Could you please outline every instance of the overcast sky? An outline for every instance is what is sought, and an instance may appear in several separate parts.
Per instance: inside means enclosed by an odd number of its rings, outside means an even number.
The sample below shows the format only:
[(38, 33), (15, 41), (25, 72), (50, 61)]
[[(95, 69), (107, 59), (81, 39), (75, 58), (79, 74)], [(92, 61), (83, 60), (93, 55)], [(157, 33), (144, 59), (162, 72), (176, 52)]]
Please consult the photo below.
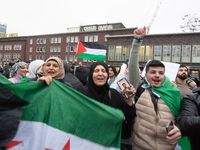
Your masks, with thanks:
[[(67, 27), (77, 27), (81, 25), (89, 25), (98, 24), (113, 23), (122, 22), (127, 28), (148, 26), (151, 20), (159, 1), (160, 0), (121, 0), (123, 1), (115, 0), (0, 0), (0, 22), (7, 23), (7, 34), (12, 33), (18, 33), (18, 36), (23, 36), (36, 35), (56, 33), (63, 33), (67, 32)], [(183, 25), (185, 22), (182, 18), (183, 16), (188, 14), (191, 16), (195, 15), (200, 18), (200, 0), (162, 0), (161, 4), (156, 17), (151, 27), (149, 34), (164, 33), (181, 33), (182, 31), (179, 25)]]

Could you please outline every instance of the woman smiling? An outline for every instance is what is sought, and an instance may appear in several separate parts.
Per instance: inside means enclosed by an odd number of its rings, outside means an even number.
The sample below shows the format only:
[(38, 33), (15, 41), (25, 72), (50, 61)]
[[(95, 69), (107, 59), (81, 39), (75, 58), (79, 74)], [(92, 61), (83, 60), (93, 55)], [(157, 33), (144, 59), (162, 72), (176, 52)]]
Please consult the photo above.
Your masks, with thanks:
[(17, 62), (19, 63), (15, 63), (12, 67), (10, 71), (11, 71), (11, 78), (7, 79), (10, 81), (14, 83), (18, 83), (28, 72), (28, 64), (24, 62)]

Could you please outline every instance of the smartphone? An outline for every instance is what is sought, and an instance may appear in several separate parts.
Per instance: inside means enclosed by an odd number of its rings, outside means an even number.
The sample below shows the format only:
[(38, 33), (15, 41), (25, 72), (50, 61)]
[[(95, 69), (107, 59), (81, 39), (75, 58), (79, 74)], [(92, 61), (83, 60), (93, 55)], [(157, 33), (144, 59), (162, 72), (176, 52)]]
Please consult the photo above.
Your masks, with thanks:
[(131, 91), (130, 89), (130, 85), (126, 79), (124, 78), (122, 78), (122, 79), (117, 82), (117, 83), (121, 90), (123, 90), (125, 97), (128, 98), (132, 97), (134, 95)]
[(173, 126), (173, 121), (170, 119), (166, 127), (166, 129), (167, 133), (171, 131), (174, 127)]

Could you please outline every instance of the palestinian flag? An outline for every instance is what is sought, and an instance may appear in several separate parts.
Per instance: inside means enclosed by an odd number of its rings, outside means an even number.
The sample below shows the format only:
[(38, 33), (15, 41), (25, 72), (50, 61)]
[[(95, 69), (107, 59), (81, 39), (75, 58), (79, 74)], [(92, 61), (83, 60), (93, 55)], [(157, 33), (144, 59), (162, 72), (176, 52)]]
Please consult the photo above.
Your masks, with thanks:
[(29, 104), (22, 107), (23, 115), (20, 121), (17, 133), (10, 143), (6, 147), (6, 149), (13, 150), (17, 149), (32, 150), (103, 150), (115, 150), (120, 149), (121, 137), (121, 128), (123, 121), (123, 115), (122, 111), (108, 106), (89, 98), (68, 86), (56, 80), (53, 80), (49, 87), (42, 81), (35, 81), (13, 84), (0, 74), (0, 81), (4, 87), (8, 89), (19, 98), (29, 102)]
[(106, 49), (107, 49), (105, 45), (99, 43), (89, 42), (80, 42), (79, 40), (76, 52), (75, 57), (86, 59), (93, 60), (99, 60), (104, 61), (106, 56)]

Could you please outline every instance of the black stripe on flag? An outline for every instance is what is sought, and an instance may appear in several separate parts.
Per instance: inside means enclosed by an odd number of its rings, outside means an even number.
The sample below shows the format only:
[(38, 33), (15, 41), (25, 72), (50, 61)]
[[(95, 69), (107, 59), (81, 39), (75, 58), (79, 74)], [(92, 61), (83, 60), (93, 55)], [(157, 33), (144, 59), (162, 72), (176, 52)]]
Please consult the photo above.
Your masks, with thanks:
[(99, 43), (91, 42), (81, 42), (84, 46), (85, 47), (95, 49), (105, 49), (106, 51), (107, 47), (107, 46)]

